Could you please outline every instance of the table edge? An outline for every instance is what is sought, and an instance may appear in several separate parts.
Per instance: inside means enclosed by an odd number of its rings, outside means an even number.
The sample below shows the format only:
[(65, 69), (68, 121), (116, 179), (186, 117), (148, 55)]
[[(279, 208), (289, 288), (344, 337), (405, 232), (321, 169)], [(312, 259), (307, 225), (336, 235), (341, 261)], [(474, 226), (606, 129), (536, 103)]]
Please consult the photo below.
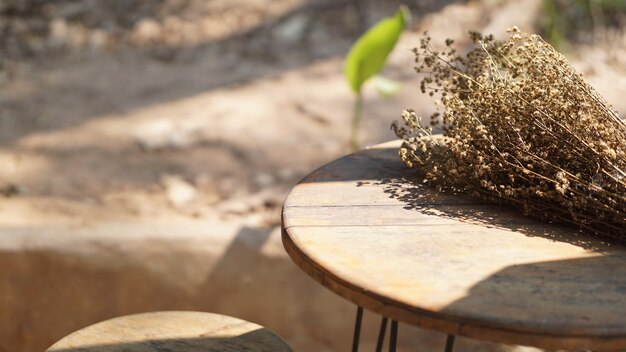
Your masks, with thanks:
[[(507, 344), (531, 346), (548, 349), (581, 349), (620, 350), (626, 349), (626, 335), (620, 335), (548, 333), (521, 329), (505, 328), (433, 311), (426, 310), (404, 304), (361, 288), (344, 280), (318, 264), (313, 260), (296, 245), (288, 229), (293, 227), (284, 228), (286, 204), (291, 193), (290, 191), (281, 210), (281, 234), (283, 246), (293, 262), (310, 277), (331, 291), (347, 300), (368, 310), (389, 318), (412, 325), (449, 334), (462, 336), (474, 339)], [(374, 149), (395, 147), (398, 141), (390, 141), (370, 147)], [(326, 163), (315, 169), (296, 184), (300, 184), (312, 174), (324, 168), (331, 163)], [(354, 153), (348, 154), (334, 160), (332, 162), (366, 151), (361, 150)]]

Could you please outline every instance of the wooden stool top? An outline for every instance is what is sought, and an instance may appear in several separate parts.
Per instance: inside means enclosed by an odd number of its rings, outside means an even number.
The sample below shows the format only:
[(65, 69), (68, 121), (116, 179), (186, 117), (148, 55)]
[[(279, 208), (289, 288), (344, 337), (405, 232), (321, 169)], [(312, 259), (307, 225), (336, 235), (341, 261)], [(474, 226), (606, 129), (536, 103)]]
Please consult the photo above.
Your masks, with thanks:
[(283, 209), (283, 243), (294, 262), (320, 283), (341, 296), (365, 308), (399, 321), (452, 334), (505, 343), (527, 345), (553, 349), (626, 349), (626, 250), (624, 246), (581, 234), (577, 230), (534, 221), (509, 208), (491, 205), (463, 196), (443, 195), (419, 183), (413, 171), (406, 169), (397, 156), (399, 142), (391, 142), (341, 158), (317, 170), (301, 181), (288, 196)]
[(281, 338), (262, 326), (235, 318), (210, 313), (173, 311), (171, 312), (156, 312), (131, 315), (116, 318), (95, 324), (75, 332), (62, 339), (47, 350), (49, 352), (159, 352), (163, 351), (176, 352), (208, 352), (212, 351), (231, 352), (240, 351), (263, 352), (287, 352), (292, 350)]

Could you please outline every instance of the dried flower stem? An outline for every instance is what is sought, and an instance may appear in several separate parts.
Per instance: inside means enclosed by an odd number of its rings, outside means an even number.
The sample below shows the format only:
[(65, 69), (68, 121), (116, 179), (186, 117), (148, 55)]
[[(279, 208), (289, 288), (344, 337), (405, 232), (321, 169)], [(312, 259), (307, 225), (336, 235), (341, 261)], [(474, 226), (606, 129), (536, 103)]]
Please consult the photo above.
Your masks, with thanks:
[(419, 86), (423, 94), (440, 95), (445, 111), (431, 115), (431, 125), (443, 125), (446, 146), (431, 137), (430, 129), (421, 128), (419, 117), (410, 109), (403, 113), (404, 126), (394, 123), (392, 127), (398, 137), (404, 140), (399, 155), (407, 166), (416, 168), (423, 175), (426, 182), (438, 187), (471, 193), (519, 207), (529, 214), (549, 220), (570, 223), (593, 233), (626, 240), (626, 124), (604, 99), (569, 65), (565, 58), (537, 35), (523, 33), (513, 27), (507, 40), (501, 42), (475, 32), (469, 33), (476, 46), (464, 56), (457, 55), (452, 40), (446, 40), (446, 50), (437, 51), (430, 45), (431, 38), (426, 35), (415, 50), (417, 72), (425, 74)]

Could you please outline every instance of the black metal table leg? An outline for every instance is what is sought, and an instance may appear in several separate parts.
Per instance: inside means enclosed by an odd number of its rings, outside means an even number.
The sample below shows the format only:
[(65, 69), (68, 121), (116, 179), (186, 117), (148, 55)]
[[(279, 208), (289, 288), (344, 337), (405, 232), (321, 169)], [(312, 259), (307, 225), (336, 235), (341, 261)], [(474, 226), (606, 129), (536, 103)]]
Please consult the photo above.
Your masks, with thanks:
[(377, 344), (375, 352), (382, 352), (382, 350), (384, 342), (386, 330), (387, 322), (388, 319), (384, 316), (381, 321), (381, 324), (379, 332)]
[(447, 335), (446, 343), (445, 348), (445, 352), (452, 352), (453, 350), (455, 338), (455, 335)]
[(352, 348), (352, 352), (358, 352), (360, 335), (362, 318), (363, 314), (363, 308), (360, 306), (358, 306), (357, 309), (354, 334)]
[(397, 338), (398, 326), (398, 322), (392, 319), (391, 324), (390, 338), (389, 351), (392, 352), (396, 352)]

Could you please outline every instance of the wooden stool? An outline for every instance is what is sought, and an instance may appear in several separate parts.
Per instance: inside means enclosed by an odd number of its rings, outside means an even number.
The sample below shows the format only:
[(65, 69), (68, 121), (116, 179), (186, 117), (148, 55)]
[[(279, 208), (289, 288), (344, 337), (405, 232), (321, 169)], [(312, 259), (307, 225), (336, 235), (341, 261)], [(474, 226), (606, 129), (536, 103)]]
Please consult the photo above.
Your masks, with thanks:
[(292, 350), (281, 338), (269, 330), (259, 325), (231, 317), (211, 313), (175, 311), (136, 314), (119, 317), (95, 324), (77, 331), (65, 337), (49, 348), (46, 352), (197, 352), (221, 351), (226, 352), (242, 351), (259, 352), (286, 352)]

